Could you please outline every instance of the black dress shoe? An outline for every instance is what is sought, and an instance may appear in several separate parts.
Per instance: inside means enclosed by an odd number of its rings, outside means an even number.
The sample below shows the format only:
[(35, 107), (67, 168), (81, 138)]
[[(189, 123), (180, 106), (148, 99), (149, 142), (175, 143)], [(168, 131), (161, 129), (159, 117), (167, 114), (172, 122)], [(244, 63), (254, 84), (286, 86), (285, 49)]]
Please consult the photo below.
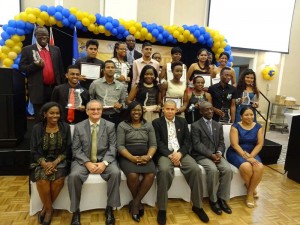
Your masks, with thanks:
[(38, 215), (38, 223), (41, 224), (43, 223), (45, 217), (45, 213), (44, 215), (41, 214), (43, 210), (39, 212)]
[(219, 205), (218, 202), (215, 202), (209, 201), (210, 205), (211, 208), (213, 212), (214, 212), (218, 215), (221, 215), (222, 214), (222, 210)]
[(105, 212), (106, 219), (105, 224), (108, 225), (115, 225), (115, 218), (114, 216), (112, 207), (108, 206), (107, 205)]
[(142, 217), (144, 216), (144, 207), (142, 203), (140, 203), (139, 208), (139, 216)]
[(192, 210), (196, 215), (197, 213), (197, 215), (200, 219), (202, 221), (206, 223), (209, 222), (209, 219), (207, 215), (203, 209), (204, 208), (199, 208), (194, 206), (193, 205)]
[(81, 225), (80, 220), (80, 213), (81, 212), (78, 211), (74, 212), (72, 218), (71, 225)]
[(220, 207), (225, 213), (230, 214), (232, 213), (232, 211), (228, 205), (227, 205), (226, 201), (222, 199), (218, 199), (218, 202)]
[(165, 225), (166, 223), (166, 210), (159, 210), (158, 213), (157, 217), (157, 221), (159, 225)]

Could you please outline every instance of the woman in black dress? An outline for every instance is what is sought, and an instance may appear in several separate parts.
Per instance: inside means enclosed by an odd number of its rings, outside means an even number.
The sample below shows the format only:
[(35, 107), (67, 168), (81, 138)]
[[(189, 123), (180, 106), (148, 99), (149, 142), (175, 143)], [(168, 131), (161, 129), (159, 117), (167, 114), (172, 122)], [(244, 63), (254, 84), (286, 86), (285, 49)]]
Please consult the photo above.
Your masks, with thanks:
[(34, 126), (31, 137), (31, 156), (32, 160), (31, 167), (31, 180), (36, 182), (37, 189), (40, 197), (43, 204), (43, 208), (41, 212), (39, 212), (38, 217), (39, 223), (46, 225), (50, 224), (53, 211), (52, 205), (60, 192), (64, 184), (64, 178), (69, 174), (69, 164), (71, 156), (71, 137), (70, 128), (68, 124), (61, 121), (61, 116), (62, 110), (59, 104), (54, 102), (47, 102), (41, 109), (40, 115), (42, 120)]
[[(140, 217), (144, 215), (144, 210), (141, 201), (151, 187), (155, 177), (156, 169), (152, 158), (156, 151), (156, 141), (154, 129), (151, 123), (147, 123), (143, 118), (143, 106), (138, 102), (134, 101), (129, 104), (128, 109), (129, 114), (128, 119), (120, 123), (117, 129), (117, 146), (119, 154), (120, 154), (119, 163), (121, 169), (125, 174), (127, 178), (127, 184), (134, 199), (129, 203), (129, 210), (132, 215), (133, 220), (140, 222)], [(143, 178), (140, 180), (140, 175)]]

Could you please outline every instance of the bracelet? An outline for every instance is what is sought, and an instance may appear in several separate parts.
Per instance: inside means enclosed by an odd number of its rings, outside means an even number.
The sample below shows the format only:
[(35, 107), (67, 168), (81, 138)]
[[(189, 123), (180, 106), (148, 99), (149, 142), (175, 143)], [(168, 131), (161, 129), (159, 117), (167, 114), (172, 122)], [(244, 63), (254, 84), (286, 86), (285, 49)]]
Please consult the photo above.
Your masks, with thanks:
[(152, 157), (151, 155), (150, 155), (148, 155), (151, 161)]

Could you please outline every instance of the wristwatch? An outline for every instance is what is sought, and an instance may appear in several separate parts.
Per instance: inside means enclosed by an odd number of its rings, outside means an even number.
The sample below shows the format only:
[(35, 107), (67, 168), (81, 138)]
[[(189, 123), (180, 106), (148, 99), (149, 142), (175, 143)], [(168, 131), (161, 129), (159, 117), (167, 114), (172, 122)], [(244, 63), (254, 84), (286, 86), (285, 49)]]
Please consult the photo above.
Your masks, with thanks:
[(109, 162), (106, 161), (102, 161), (106, 167), (107, 166), (109, 165)]

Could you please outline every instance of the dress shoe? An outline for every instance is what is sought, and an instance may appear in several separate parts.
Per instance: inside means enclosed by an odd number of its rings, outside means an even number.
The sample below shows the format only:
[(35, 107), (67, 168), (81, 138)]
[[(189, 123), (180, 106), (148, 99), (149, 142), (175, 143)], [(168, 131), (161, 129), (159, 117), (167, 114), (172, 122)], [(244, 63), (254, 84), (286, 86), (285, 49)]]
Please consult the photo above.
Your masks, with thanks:
[(45, 211), (44, 214), (42, 214), (44, 207), (38, 214), (38, 223), (41, 224), (43, 223), (45, 216)]
[(213, 212), (214, 212), (218, 215), (221, 215), (222, 214), (222, 210), (219, 205), (218, 202), (215, 202), (209, 201), (210, 205), (211, 208)]
[(105, 224), (108, 225), (115, 225), (115, 218), (114, 216), (112, 207), (108, 206), (107, 205), (105, 212), (106, 220)]
[(207, 215), (203, 209), (204, 208), (200, 208), (193, 206), (192, 209), (193, 212), (199, 217), (201, 221), (206, 223), (209, 222), (209, 219)]
[(140, 203), (139, 206), (139, 216), (142, 217), (144, 216), (144, 207), (142, 203)]
[(165, 225), (166, 223), (166, 210), (159, 210), (158, 213), (157, 217), (157, 221), (159, 225)]
[(129, 204), (129, 212), (132, 216), (132, 219), (137, 222), (140, 222), (139, 206), (135, 205), (134, 204), (132, 200)]
[(78, 211), (74, 212), (72, 218), (71, 225), (81, 225), (80, 220), (80, 213), (81, 212)]
[(222, 199), (218, 199), (218, 201), (219, 205), (224, 212), (228, 214), (231, 214), (232, 212), (231, 208), (227, 205), (226, 201)]
[(50, 216), (47, 221), (45, 218), (47, 217), (47, 213), (45, 213), (44, 218), (42, 224), (43, 225), (50, 225), (51, 223), (51, 221), (54, 209), (53, 211), (53, 208), (50, 214)]

